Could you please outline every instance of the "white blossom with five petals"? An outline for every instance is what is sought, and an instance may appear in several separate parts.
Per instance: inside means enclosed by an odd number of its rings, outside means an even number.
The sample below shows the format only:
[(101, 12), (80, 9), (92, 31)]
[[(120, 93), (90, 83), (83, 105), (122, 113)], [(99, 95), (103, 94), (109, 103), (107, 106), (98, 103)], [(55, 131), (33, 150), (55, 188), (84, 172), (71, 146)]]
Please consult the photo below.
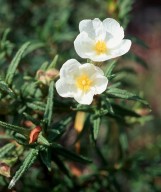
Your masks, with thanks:
[(102, 62), (122, 55), (128, 52), (131, 46), (131, 40), (126, 39), (122, 39), (124, 38), (124, 31), (123, 29), (117, 21), (111, 18), (107, 18), (102, 22), (97, 18), (93, 19), (95, 20), (82, 20), (79, 25), (80, 34), (77, 36), (74, 42), (74, 46), (77, 53), (80, 57), (85, 58), (91, 59), (93, 61), (98, 62)]
[(63, 97), (70, 97), (75, 99), (78, 103), (87, 105), (91, 104), (93, 100), (93, 96), (97, 94), (100, 94), (106, 90), (108, 82), (108, 80), (104, 75), (103, 71), (98, 67), (94, 65), (89, 63), (81, 64), (76, 60), (75, 59), (71, 59), (65, 62), (60, 70), (60, 78), (56, 83), (56, 89), (59, 95)]

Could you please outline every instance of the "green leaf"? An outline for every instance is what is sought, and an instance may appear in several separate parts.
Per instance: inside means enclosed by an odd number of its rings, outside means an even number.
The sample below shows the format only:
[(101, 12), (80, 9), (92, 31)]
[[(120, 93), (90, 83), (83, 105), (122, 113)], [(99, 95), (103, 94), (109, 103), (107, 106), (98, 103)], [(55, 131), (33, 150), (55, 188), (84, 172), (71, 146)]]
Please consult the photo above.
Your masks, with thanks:
[(108, 78), (110, 78), (112, 74), (112, 72), (116, 65), (116, 60), (112, 60), (114, 61), (110, 62), (109, 66), (108, 64), (105, 72), (105, 76)]
[(55, 143), (53, 143), (52, 146), (55, 152), (56, 153), (64, 157), (65, 158), (69, 159), (69, 160), (78, 162), (83, 163), (91, 163), (91, 160), (90, 160), (83, 156), (75, 154), (75, 153), (70, 151), (66, 149), (60, 145)]
[(43, 62), (39, 70), (43, 70), (43, 71), (47, 70), (49, 63), (45, 61), (46, 62)]
[(30, 102), (26, 103), (27, 107), (30, 108), (35, 111), (43, 111), (41, 112), (45, 111), (45, 107), (41, 105), (38, 104), (40, 103), (28, 103)]
[(53, 111), (53, 104), (54, 90), (54, 81), (51, 81), (49, 87), (49, 91), (47, 100), (47, 104), (46, 106), (44, 115), (43, 122), (45, 122), (45, 124), (49, 127), (51, 124), (52, 117)]
[(119, 9), (118, 13), (118, 17), (121, 22), (122, 20), (121, 24), (125, 29), (127, 25), (130, 20), (130, 14), (129, 14), (132, 9), (132, 6), (134, 2), (134, 0), (119, 0), (117, 1), (118, 7), (118, 11)]
[(115, 114), (119, 115), (123, 117), (124, 116), (139, 117), (140, 117), (140, 115), (136, 113), (136, 112), (129, 109), (123, 106), (115, 104), (116, 103), (111, 103), (113, 109)]
[(97, 108), (94, 106), (87, 106), (79, 104), (78, 104), (76, 108), (72, 108), (73, 111), (78, 111), (91, 112), (95, 112), (93, 111)]
[(12, 130), (13, 131), (17, 133), (19, 133), (27, 137), (29, 136), (30, 130), (28, 130), (22, 127), (17, 126), (10, 124), (0, 121), (0, 126), (6, 129)]
[(29, 144), (28, 141), (29, 143), (29, 138), (27, 138), (23, 135), (18, 133), (14, 133), (16, 134), (13, 134), (14, 140), (22, 146), (23, 145), (28, 145)]
[(97, 139), (100, 127), (101, 118), (99, 117), (98, 116), (95, 120), (94, 118), (92, 122), (93, 126), (93, 131), (92, 129), (93, 134), (92, 134), (95, 141), (97, 140), (95, 139)]
[(108, 89), (107, 92), (108, 96), (111, 97), (125, 99), (129, 100), (133, 100), (138, 101), (146, 105), (148, 105), (147, 101), (144, 100), (137, 95), (133, 93), (129, 92), (128, 91), (116, 88), (110, 88), (112, 89)]
[(61, 159), (60, 160), (58, 156), (54, 154), (53, 157), (54, 155), (54, 161), (60, 170), (66, 175), (70, 178), (71, 178), (71, 175), (69, 171)]
[(47, 69), (51, 69), (56, 68), (56, 66), (58, 59), (58, 55), (56, 55), (51, 63)]
[(13, 187), (20, 178), (30, 167), (34, 162), (36, 159), (38, 155), (38, 152), (40, 152), (36, 149), (31, 149), (29, 153), (27, 154), (26, 158), (23, 162), (23, 163), (12, 179), (8, 187), (10, 189)]
[(4, 146), (0, 148), (0, 158), (2, 158), (11, 151), (15, 148), (15, 144), (13, 143), (9, 143)]
[[(102, 107), (104, 110), (103, 111), (106, 111), (104, 112), (99, 112), (99, 116), (103, 116), (101, 115), (109, 113), (112, 114), (114, 114), (114, 111), (112, 107), (110, 99), (105, 96), (102, 100)], [(101, 110), (102, 111), (102, 108)]]
[(23, 53), (23, 57), (24, 57), (28, 54), (36, 50), (45, 46), (45, 44), (41, 42), (31, 42), (31, 43), (27, 48), (25, 52)]
[(37, 142), (43, 145), (49, 146), (50, 144), (46, 138), (42, 135), (42, 133), (41, 131), (38, 137)]
[(42, 161), (45, 165), (47, 167), (48, 171), (51, 171), (51, 152), (49, 148), (45, 148), (47, 149), (41, 151), (40, 154), (40, 158), (41, 156)]
[(27, 84), (23, 89), (23, 95), (26, 97), (31, 97), (31, 99), (34, 95), (35, 97), (35, 94), (38, 89), (37, 86), (38, 88), (38, 82), (31, 82)]
[(0, 42), (0, 46), (2, 50), (3, 49), (5, 48), (6, 40), (7, 42), (7, 37), (11, 30), (8, 28), (4, 31), (2, 38)]
[(66, 129), (66, 127), (67, 127), (70, 122), (71, 124), (71, 122), (73, 118), (70, 116), (68, 116), (58, 122), (52, 125), (51, 127), (52, 128), (48, 130), (48, 138), (50, 141), (51, 142), (55, 141), (57, 139), (63, 134)]
[(1, 52), (0, 55), (0, 59), (2, 62), (3, 58), (4, 60), (5, 58), (6, 53), (5, 52)]
[(9, 87), (7, 83), (3, 81), (0, 81), (0, 90), (1, 90), (8, 93), (10, 96), (14, 97), (15, 94), (14, 93)]
[(123, 67), (123, 68), (116, 70), (115, 73), (125, 72), (129, 74), (129, 73), (132, 74), (136, 75), (136, 73), (135, 69), (134, 69), (130, 67)]
[(9, 84), (11, 84), (15, 73), (18, 65), (20, 61), (25, 50), (26, 50), (30, 43), (28, 42), (24, 44), (23, 44), (16, 54), (12, 61), (11, 62), (11, 63), (8, 68), (6, 76), (6, 82)]
[(39, 125), (40, 123), (40, 121), (34, 118), (32, 118), (34, 117), (24, 112), (23, 115), (27, 118), (25, 119), (29, 120), (36, 125)]
[(130, 11), (131, 11), (133, 3), (134, 3), (134, 0), (129, 0), (131, 1), (127, 0), (118, 0), (119, 10), (119, 18), (124, 18), (122, 17), (127, 16)]

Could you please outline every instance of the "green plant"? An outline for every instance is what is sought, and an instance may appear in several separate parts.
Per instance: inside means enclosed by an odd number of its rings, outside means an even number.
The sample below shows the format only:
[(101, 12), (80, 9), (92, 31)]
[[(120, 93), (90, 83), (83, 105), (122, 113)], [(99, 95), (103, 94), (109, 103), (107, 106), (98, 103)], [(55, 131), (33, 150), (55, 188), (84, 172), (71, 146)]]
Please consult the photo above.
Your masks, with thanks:
[[(156, 171), (152, 168), (157, 163), (157, 159), (153, 159), (152, 163), (148, 167), (141, 165), (146, 162), (146, 155), (142, 152), (134, 153), (130, 152), (129, 139), (128, 131), (130, 127), (150, 120), (152, 116), (142, 116), (141, 111), (149, 109), (148, 103), (141, 97), (141, 94), (135, 94), (134, 76), (135, 72), (131, 67), (121, 67), (122, 60), (133, 59), (138, 63), (145, 67), (146, 63), (133, 53), (129, 53), (120, 59), (113, 59), (104, 63), (101, 67), (109, 81), (108, 89), (100, 95), (94, 97), (95, 101), (92, 105), (83, 105), (79, 104), (72, 99), (63, 99), (56, 93), (55, 84), (58, 78), (58, 71), (65, 60), (75, 54), (68, 43), (73, 41), (75, 35), (78, 27), (75, 26), (70, 14), (74, 9), (74, 5), (68, 6), (74, 1), (60, 1), (60, 4), (49, 0), (49, 5), (44, 1), (37, 2), (25, 1), (19, 2), (22, 8), (19, 14), (24, 17), (31, 12), (34, 18), (29, 25), (33, 30), (28, 31), (29, 37), (22, 35), (21, 23), (13, 37), (16, 42), (9, 41), (8, 37), (15, 31), (14, 14), (9, 17), (12, 21), (13, 27), (11, 31), (7, 29), (2, 32), (2, 37), (0, 43), (1, 72), (0, 81), (0, 113), (1, 117), (0, 126), (3, 134), (0, 135), (3, 145), (0, 150), (0, 173), (5, 176), (10, 177), (10, 168), (12, 171), (12, 180), (8, 179), (0, 178), (0, 183), (3, 191), (9, 183), (9, 188), (16, 187), (17, 190), (30, 191), (32, 186), (33, 191), (38, 191), (41, 189), (54, 192), (59, 191), (108, 191), (112, 192), (119, 191), (134, 191), (123, 186), (129, 178), (129, 186), (137, 187), (136, 191), (140, 190), (137, 183), (138, 174), (143, 180), (145, 170), (145, 175), (152, 170), (155, 176), (161, 173)], [(132, 1), (123, 0), (125, 1), (106, 1), (102, 4), (113, 3), (116, 7), (114, 15), (121, 21), (124, 26), (127, 26), (129, 18), (128, 14), (132, 6)], [(45, 22), (43, 22), (44, 17), (41, 13), (47, 6), (50, 11), (52, 7), (57, 6), (59, 9), (58, 13), (50, 13)], [(12, 4), (3, 2), (3, 7), (9, 8), (14, 5), (17, 13), (17, 3)], [(24, 43), (15, 54), (16, 46), (21, 42), (26, 42), (26, 40), (31, 42)], [(153, 177), (150, 177), (147, 186), (152, 186)], [(131, 37), (138, 43), (145, 47), (143, 43), (136, 38)], [(27, 33), (28, 27), (24, 26), (23, 30)], [(59, 18), (61, 18), (52, 24), (53, 20)], [(20, 186), (22, 179), (24, 188)], [(86, 1), (89, 7), (91, 1)], [(43, 27), (38, 26), (42, 21)], [(158, 151), (160, 151), (160, 147), (158, 143)], [(97, 5), (97, 1), (93, 2)], [(128, 6), (128, 10), (124, 8)]]

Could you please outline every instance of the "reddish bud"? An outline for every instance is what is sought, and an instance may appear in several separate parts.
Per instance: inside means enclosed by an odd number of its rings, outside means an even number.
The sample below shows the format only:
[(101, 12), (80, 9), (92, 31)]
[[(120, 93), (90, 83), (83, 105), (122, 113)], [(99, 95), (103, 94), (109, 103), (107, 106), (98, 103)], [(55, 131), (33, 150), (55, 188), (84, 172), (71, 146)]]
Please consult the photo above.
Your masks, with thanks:
[(28, 137), (30, 137), (29, 144), (33, 143), (37, 140), (38, 136), (42, 129), (40, 128), (42, 127), (37, 126), (30, 132), (30, 136)]
[(0, 162), (0, 175), (7, 176), (5, 177), (10, 177), (10, 166), (3, 162)]

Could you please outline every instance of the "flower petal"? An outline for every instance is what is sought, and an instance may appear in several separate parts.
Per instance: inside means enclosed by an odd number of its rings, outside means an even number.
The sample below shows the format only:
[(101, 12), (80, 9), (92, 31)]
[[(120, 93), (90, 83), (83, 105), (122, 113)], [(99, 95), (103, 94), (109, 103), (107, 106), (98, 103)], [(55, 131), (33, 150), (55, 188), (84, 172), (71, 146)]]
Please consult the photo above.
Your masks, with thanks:
[(122, 55), (128, 52), (131, 46), (131, 40), (123, 39), (125, 40), (122, 40), (120, 44), (118, 44), (120, 45), (110, 51), (112, 56), (115, 57), (121, 56)]
[(78, 69), (81, 64), (75, 59), (70, 59), (63, 64), (61, 69), (60, 70), (60, 78), (64, 78), (69, 77), (69, 76), (77, 71), (78, 71)]
[(79, 28), (80, 32), (86, 32), (88, 35), (89, 36), (92, 38), (95, 38), (95, 29), (94, 31), (92, 20), (88, 20), (90, 19), (86, 20), (82, 20), (79, 24)]
[(92, 56), (91, 54), (89, 58), (93, 61), (98, 62), (102, 62), (110, 59), (116, 57), (109, 54), (111, 53), (102, 54), (98, 55), (97, 56), (94, 52)]
[(82, 65), (78, 68), (82, 71), (81, 72), (86, 74), (91, 77), (93, 75), (99, 74), (100, 75), (104, 75), (103, 71), (98, 67), (94, 65), (89, 63), (86, 63)]
[(93, 51), (94, 52), (93, 48), (94, 46), (94, 41), (87, 36), (89, 35), (85, 32), (81, 32), (77, 37), (74, 42), (74, 46), (77, 53), (80, 57), (85, 58), (89, 58)]
[(56, 87), (56, 89), (59, 95), (63, 97), (73, 97), (74, 93), (75, 95), (76, 90), (75, 86), (71, 84), (69, 84), (67, 79), (62, 79), (62, 78), (58, 80), (55, 85)]
[(119, 39), (123, 39), (124, 37), (124, 31), (123, 29), (118, 22), (114, 19), (110, 18), (106, 18), (103, 22), (104, 27), (106, 31), (113, 35), (113, 37)]
[(92, 103), (94, 94), (93, 92), (94, 92), (92, 88), (91, 90), (87, 92), (79, 91), (78, 90), (77, 94), (75, 94), (74, 98), (78, 103), (83, 104), (90, 105)]
[(103, 40), (105, 38), (106, 34), (106, 32), (104, 28), (103, 23), (99, 20), (101, 19), (96, 18), (91, 22), (93, 22), (93, 26), (95, 33), (95, 35), (96, 39), (100, 40), (98, 39), (102, 40), (101, 39)]
[(112, 49), (116, 47), (121, 43), (122, 39), (114, 38), (110, 38), (106, 41), (108, 49)]
[(95, 76), (94, 83), (95, 90), (95, 94), (99, 94), (103, 93), (106, 89), (108, 84), (108, 79), (104, 76), (102, 76), (98, 75), (100, 76)]
[(105, 34), (105, 32), (103, 24), (100, 20), (101, 19), (96, 18), (93, 20), (82, 20), (79, 25), (79, 28), (80, 32), (86, 32), (91, 39), (95, 39), (96, 38), (100, 39), (101, 37), (101, 39), (104, 38)]

